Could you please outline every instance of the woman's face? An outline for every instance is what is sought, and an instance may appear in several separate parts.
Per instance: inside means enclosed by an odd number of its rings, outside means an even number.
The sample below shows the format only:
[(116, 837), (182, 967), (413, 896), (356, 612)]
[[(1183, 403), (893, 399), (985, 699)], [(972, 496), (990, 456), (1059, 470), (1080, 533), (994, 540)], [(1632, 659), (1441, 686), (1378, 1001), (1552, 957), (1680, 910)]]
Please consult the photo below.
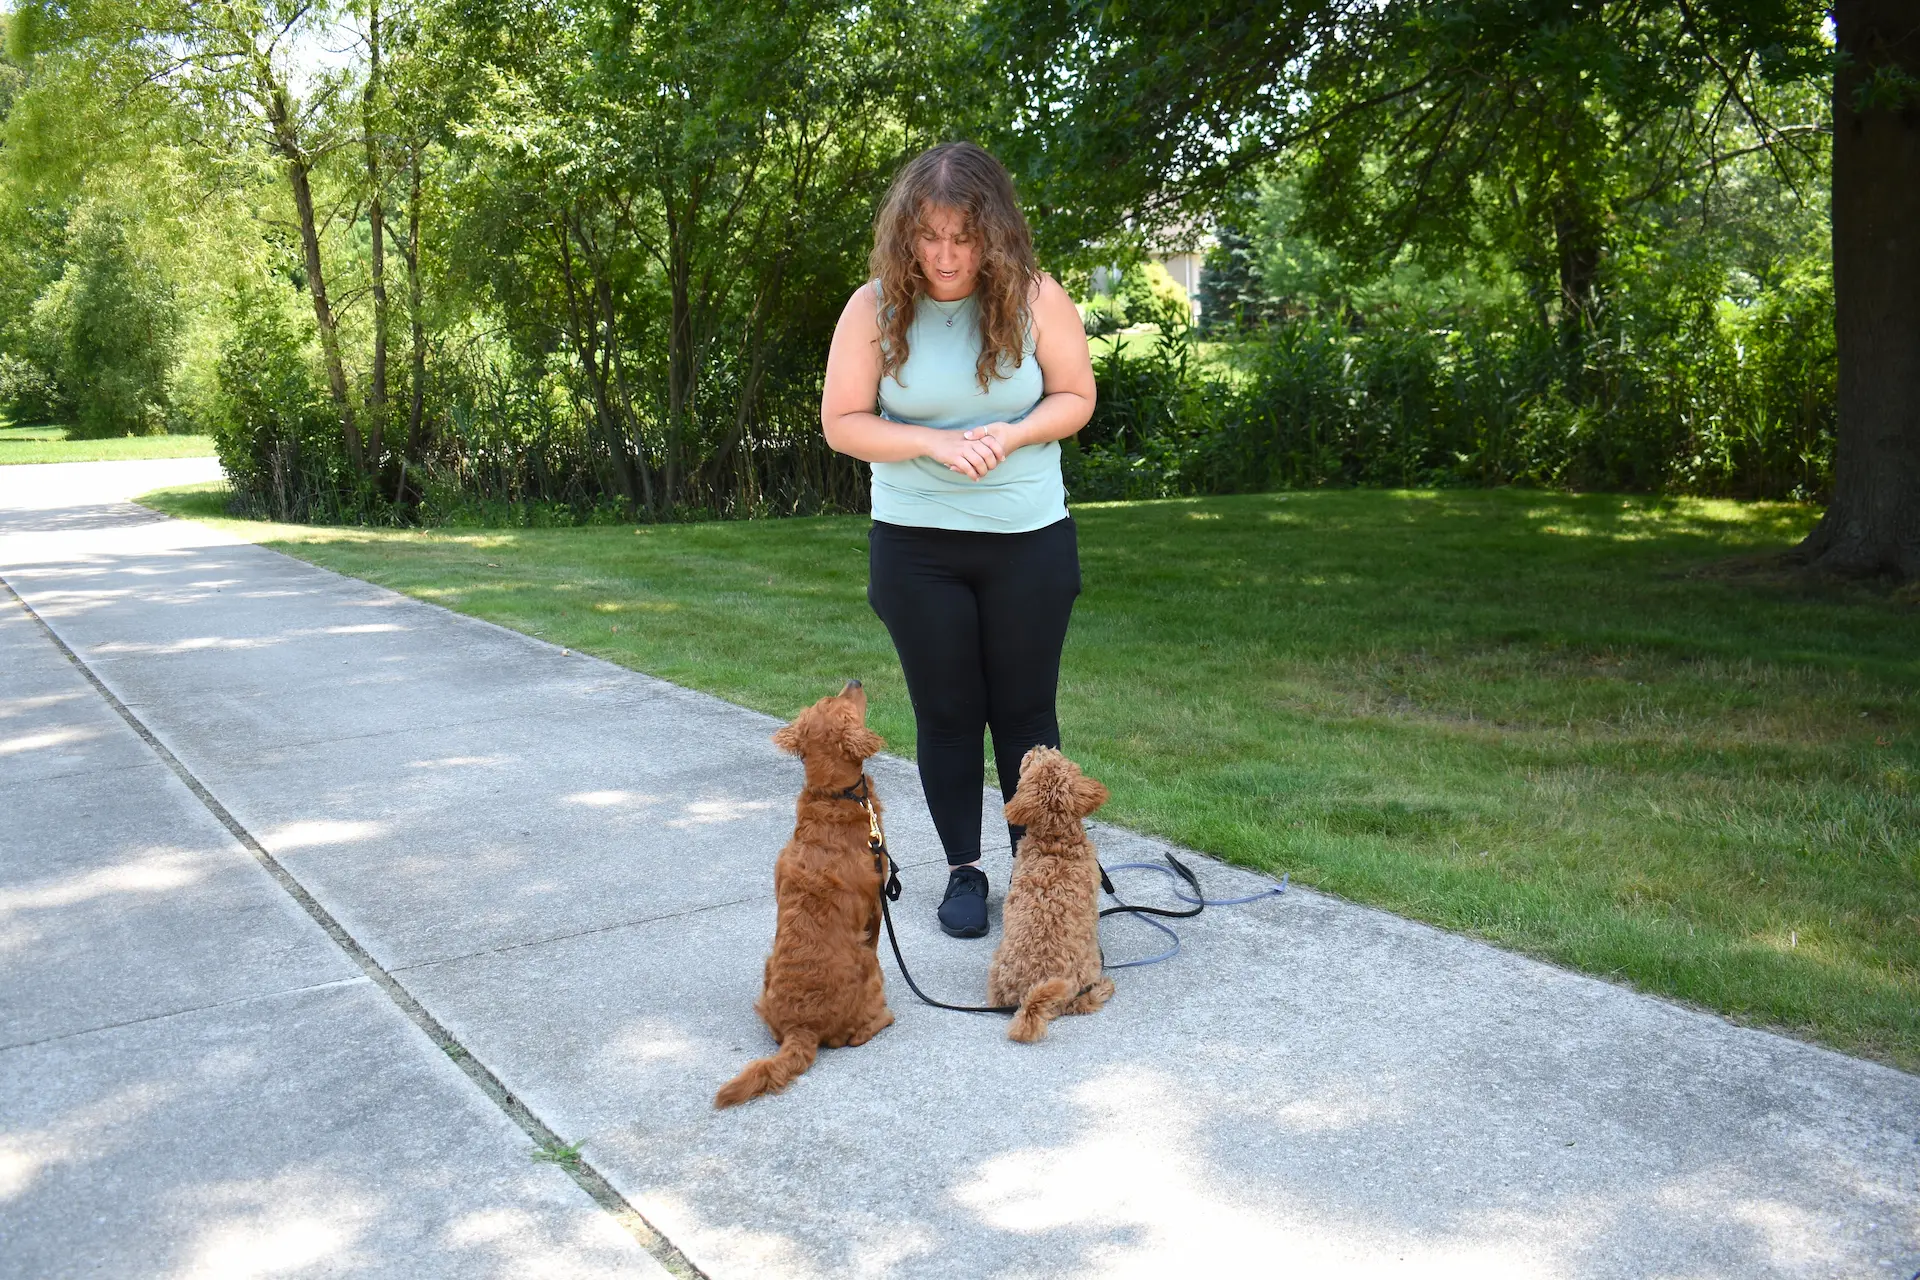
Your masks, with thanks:
[(927, 208), (915, 246), (916, 255), (928, 284), (928, 295), (939, 301), (953, 301), (966, 297), (973, 292), (979, 264), (978, 240), (967, 228), (964, 216), (957, 210), (935, 206)]

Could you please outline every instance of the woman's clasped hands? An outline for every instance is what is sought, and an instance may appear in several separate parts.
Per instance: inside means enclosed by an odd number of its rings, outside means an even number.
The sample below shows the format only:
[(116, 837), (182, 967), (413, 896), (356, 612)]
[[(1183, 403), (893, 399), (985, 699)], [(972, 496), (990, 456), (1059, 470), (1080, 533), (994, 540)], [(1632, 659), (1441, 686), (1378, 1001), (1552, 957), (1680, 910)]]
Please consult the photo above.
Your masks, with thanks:
[(941, 431), (928, 456), (950, 470), (971, 480), (982, 478), (1007, 458), (1020, 445), (1012, 439), (1015, 429), (1011, 423), (996, 422), (969, 429), (963, 432)]

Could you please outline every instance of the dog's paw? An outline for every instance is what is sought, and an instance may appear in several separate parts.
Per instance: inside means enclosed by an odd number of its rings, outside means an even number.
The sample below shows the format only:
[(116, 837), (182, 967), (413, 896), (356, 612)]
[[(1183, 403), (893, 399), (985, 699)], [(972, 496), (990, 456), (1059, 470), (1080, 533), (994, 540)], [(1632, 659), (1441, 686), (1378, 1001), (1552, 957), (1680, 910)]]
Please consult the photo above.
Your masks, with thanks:
[(848, 1043), (852, 1046), (857, 1046), (865, 1044), (886, 1027), (892, 1025), (895, 1019), (890, 1010), (885, 1010), (882, 1015), (851, 1038)]

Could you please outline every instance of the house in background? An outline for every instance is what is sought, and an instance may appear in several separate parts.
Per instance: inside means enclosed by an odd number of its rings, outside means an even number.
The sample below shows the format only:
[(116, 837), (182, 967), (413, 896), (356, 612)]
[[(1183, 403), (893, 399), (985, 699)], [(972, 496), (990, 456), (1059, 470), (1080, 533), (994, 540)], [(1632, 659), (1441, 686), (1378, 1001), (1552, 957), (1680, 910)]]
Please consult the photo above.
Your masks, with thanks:
[[(1207, 253), (1217, 241), (1210, 231), (1182, 228), (1169, 233), (1149, 246), (1148, 261), (1163, 270), (1185, 294), (1192, 311), (1193, 321), (1197, 324), (1201, 315), (1200, 280)], [(1091, 283), (1095, 294), (1111, 294), (1118, 286), (1121, 273), (1117, 267), (1098, 267), (1093, 270)]]
[(1197, 324), (1201, 314), (1201, 303), (1199, 291), (1200, 274), (1205, 260), (1205, 248), (1194, 248), (1154, 254), (1152, 261), (1163, 268), (1167, 273), (1186, 293), (1192, 310), (1193, 321)]

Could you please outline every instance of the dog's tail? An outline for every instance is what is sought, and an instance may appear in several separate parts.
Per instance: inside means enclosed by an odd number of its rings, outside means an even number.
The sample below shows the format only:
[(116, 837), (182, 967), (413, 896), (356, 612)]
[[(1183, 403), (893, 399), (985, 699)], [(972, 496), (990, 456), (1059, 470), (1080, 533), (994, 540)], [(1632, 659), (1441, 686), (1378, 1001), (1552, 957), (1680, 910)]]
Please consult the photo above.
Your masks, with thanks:
[(780, 1091), (811, 1067), (817, 1055), (819, 1040), (815, 1032), (797, 1030), (787, 1033), (775, 1055), (750, 1062), (738, 1076), (720, 1089), (713, 1100), (716, 1108), (732, 1107), (766, 1093)]
[(1009, 1028), (1009, 1039), (1027, 1044), (1043, 1039), (1047, 1032), (1047, 1024), (1060, 1015), (1073, 996), (1075, 990), (1066, 978), (1052, 978), (1036, 983), (1026, 994)]

